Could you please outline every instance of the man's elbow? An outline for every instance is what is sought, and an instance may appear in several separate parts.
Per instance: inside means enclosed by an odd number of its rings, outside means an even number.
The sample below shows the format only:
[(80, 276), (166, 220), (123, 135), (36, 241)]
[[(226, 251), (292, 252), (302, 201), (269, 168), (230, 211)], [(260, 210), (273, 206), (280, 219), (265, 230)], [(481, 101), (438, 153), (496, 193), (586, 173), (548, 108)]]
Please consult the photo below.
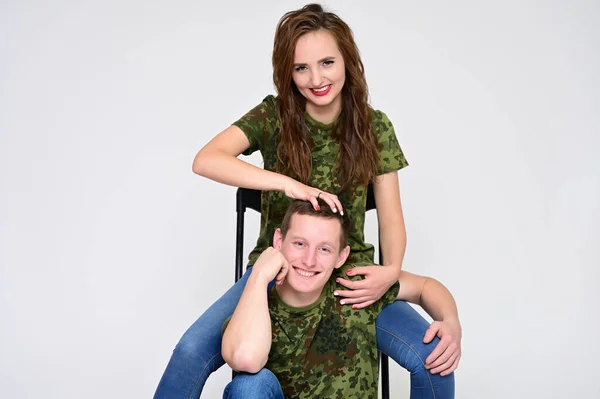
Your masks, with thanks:
[(193, 173), (198, 174), (196, 175), (204, 176), (206, 172), (207, 158), (203, 150), (200, 150), (195, 157), (193, 161), (192, 168)]
[(240, 372), (252, 373), (253, 374), (258, 373), (263, 368), (266, 363), (266, 358), (258, 354), (254, 351), (250, 349), (238, 348), (231, 351), (223, 351), (223, 357), (226, 363), (234, 370)]

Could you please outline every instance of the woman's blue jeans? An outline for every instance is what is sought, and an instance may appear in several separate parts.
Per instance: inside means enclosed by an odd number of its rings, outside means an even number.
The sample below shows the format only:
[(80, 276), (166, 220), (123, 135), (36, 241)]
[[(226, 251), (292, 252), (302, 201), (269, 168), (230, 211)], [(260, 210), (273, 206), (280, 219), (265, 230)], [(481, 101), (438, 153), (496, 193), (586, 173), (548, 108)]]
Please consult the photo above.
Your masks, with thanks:
[[(154, 399), (198, 399), (209, 375), (225, 363), (221, 355), (221, 329), (225, 320), (232, 315), (239, 300), (252, 269), (250, 266), (244, 276), (219, 299), (187, 330), (173, 351), (171, 358), (156, 390)], [(422, 340), (429, 323), (410, 306), (405, 302), (398, 301), (385, 307), (376, 321), (378, 349), (410, 372), (411, 388), (411, 399), (454, 399), (454, 373), (443, 377), (438, 374), (432, 374), (424, 368), (424, 361), (440, 341), (436, 337), (430, 344), (424, 344)]]

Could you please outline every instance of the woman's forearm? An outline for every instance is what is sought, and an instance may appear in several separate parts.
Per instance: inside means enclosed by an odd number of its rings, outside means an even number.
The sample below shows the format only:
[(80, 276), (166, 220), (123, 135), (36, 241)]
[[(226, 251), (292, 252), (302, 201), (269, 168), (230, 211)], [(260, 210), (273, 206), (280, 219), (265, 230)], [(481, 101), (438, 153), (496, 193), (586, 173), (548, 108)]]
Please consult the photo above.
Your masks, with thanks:
[(221, 150), (210, 150), (202, 149), (196, 156), (194, 160), (192, 169), (194, 173), (218, 182), (232, 186), (261, 190), (272, 190), (283, 191), (286, 183), (289, 177), (257, 167)]

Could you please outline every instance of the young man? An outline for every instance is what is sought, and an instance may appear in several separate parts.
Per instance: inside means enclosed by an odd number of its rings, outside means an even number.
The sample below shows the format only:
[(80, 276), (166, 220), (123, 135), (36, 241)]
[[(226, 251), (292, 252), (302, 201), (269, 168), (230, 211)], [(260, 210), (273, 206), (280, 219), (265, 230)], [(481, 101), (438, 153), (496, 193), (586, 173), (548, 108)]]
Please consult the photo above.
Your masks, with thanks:
[[(328, 398), (377, 398), (378, 366), (375, 321), (383, 307), (397, 299), (405, 300), (420, 304), (435, 318), (455, 321), (454, 330), (460, 331), (455, 303), (448, 291), (437, 281), (403, 272), (399, 283), (394, 284), (379, 301), (364, 309), (354, 309), (348, 305), (342, 305), (335, 296), (336, 280), (355, 265), (344, 265), (351, 249), (346, 243), (349, 225), (345, 217), (333, 212), (324, 201), (319, 201), (320, 211), (315, 211), (311, 202), (295, 201), (290, 206), (279, 229), (274, 233), (273, 246), (264, 251), (256, 262), (234, 314), (225, 324), (222, 345), (222, 357), (234, 370), (245, 373), (259, 373), (260, 378), (266, 377), (269, 383), (261, 382), (259, 388), (250, 385), (242, 386), (248, 378), (257, 378), (241, 374), (226, 388), (225, 397), (264, 397), (267, 392), (275, 398)], [(461, 347), (456, 346), (442, 356), (457, 362)], [(268, 284), (275, 279), (277, 284), (267, 291)]]

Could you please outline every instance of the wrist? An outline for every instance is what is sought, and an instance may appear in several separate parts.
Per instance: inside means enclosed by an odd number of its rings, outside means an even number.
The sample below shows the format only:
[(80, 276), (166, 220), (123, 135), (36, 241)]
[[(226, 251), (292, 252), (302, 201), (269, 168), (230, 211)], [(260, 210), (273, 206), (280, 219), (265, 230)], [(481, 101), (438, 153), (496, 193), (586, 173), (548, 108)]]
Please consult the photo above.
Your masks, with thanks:
[(277, 190), (285, 193), (288, 186), (293, 179), (287, 176), (282, 174), (276, 173), (277, 177), (277, 183), (276, 181)]
[(386, 267), (390, 274), (390, 281), (392, 281), (392, 284), (397, 281), (399, 280), (401, 272), (401, 265), (399, 264), (390, 264), (383, 266)]
[(266, 288), (273, 278), (271, 278), (268, 274), (261, 270), (253, 270), (249, 277), (246, 285), (254, 285), (262, 287), (264, 286)]

